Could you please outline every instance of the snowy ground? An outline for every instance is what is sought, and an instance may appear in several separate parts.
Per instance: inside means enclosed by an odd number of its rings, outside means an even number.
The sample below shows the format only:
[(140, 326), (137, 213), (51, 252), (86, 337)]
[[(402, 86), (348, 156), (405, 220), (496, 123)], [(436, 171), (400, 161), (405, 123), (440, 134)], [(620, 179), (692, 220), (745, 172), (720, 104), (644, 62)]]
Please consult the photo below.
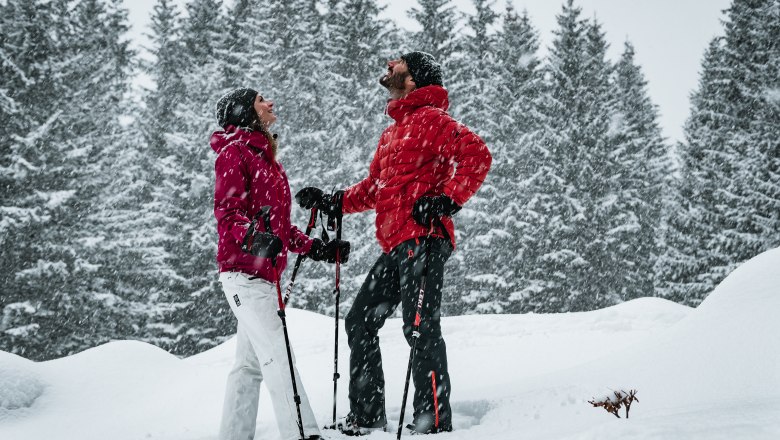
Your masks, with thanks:
[[(780, 248), (757, 257), (736, 270), (695, 310), (658, 299), (639, 299), (618, 306), (586, 313), (547, 315), (488, 315), (445, 318), (443, 323), (450, 358), (456, 431), (435, 437), (442, 440), (489, 439), (780, 439)], [(128, 341), (114, 342), (63, 359), (37, 363), (0, 351), (0, 440), (73, 440), (216, 439), (225, 378), (232, 363), (234, 344), (232, 340), (203, 354), (181, 360), (151, 345)], [(290, 309), (288, 321), (303, 380), (321, 425), (329, 421), (332, 408), (332, 318)], [(397, 422), (408, 350), (401, 336), (399, 320), (389, 320), (381, 335), (388, 389), (388, 409), (391, 422)], [(630, 419), (618, 419), (599, 408), (592, 408), (586, 401), (620, 388), (636, 388), (639, 401), (632, 406)], [(262, 393), (257, 439), (279, 439), (267, 394)], [(339, 413), (347, 412), (347, 378), (339, 381)], [(340, 359), (342, 375), (346, 377), (348, 350), (342, 333)], [(367, 438), (377, 440), (396, 438), (394, 433), (377, 433)]]

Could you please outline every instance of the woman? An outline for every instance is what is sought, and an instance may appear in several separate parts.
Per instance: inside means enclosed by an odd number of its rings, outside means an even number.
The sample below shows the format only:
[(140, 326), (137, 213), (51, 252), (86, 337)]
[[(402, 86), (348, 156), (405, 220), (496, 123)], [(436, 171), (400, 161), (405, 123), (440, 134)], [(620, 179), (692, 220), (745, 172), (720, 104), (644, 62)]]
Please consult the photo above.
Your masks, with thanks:
[[(276, 159), (277, 145), (276, 136), (270, 134), (269, 128), (276, 120), (272, 101), (264, 99), (256, 90), (241, 88), (233, 91), (222, 97), (217, 104), (217, 120), (222, 129), (211, 136), (210, 145), (218, 155), (216, 159), (215, 214), (219, 238), (217, 257), (222, 287), (229, 304), (238, 321), (236, 362), (228, 378), (220, 434), (220, 440), (249, 439), (254, 438), (260, 384), (265, 379), (271, 398), (282, 440), (301, 439), (281, 321), (277, 313), (277, 294), (274, 284), (287, 263), (287, 250), (302, 254), (314, 260), (335, 260), (336, 247), (341, 250), (343, 262), (348, 258), (348, 242), (324, 244), (320, 239), (311, 239), (290, 223), (291, 203), (290, 189), (284, 169)], [(297, 370), (295, 374), (305, 435), (311, 440), (320, 438), (317, 424)], [(266, 231), (262, 221), (257, 221), (254, 229), (261, 232), (255, 239), (250, 251), (242, 252), (242, 244), (247, 236), (251, 220), (263, 206), (270, 206), (271, 231)], [(275, 257), (277, 264), (273, 267), (271, 257)]]

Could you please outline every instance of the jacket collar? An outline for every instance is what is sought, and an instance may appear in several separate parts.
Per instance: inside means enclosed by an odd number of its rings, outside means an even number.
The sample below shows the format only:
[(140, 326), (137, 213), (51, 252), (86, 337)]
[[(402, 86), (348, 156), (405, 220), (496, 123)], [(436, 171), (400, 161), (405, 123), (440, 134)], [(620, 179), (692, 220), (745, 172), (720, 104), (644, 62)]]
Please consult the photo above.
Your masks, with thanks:
[(448, 98), (448, 92), (444, 87), (436, 85), (432, 85), (416, 89), (403, 98), (389, 101), (387, 105), (387, 112), (395, 121), (399, 123), (407, 116), (416, 110), (421, 107), (430, 106), (446, 111), (449, 105)]
[(220, 153), (225, 147), (234, 142), (238, 142), (242, 144), (250, 146), (262, 152), (270, 162), (274, 162), (268, 152), (269, 144), (268, 140), (263, 133), (256, 131), (251, 131), (230, 125), (223, 131), (217, 131), (213, 133), (210, 139), (210, 145), (215, 152)]

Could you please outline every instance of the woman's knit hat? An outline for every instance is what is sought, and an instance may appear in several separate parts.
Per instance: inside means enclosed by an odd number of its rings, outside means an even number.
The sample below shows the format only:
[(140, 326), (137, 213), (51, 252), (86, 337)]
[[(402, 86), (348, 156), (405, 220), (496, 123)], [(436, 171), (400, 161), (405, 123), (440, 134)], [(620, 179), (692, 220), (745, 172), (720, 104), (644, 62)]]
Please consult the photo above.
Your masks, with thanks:
[(246, 88), (238, 88), (226, 94), (217, 102), (216, 109), (216, 115), (218, 123), (222, 128), (232, 125), (238, 127), (248, 127), (256, 120), (257, 116), (254, 107), (254, 102), (258, 92), (252, 89)]

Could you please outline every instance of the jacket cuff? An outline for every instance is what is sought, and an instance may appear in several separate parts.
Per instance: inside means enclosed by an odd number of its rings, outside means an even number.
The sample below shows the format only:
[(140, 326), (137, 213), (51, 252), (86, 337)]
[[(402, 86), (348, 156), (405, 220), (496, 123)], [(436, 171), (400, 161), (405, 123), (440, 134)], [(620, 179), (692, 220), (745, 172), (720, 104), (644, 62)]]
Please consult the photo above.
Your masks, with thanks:
[(244, 240), (249, 229), (249, 224), (248, 223), (244, 224), (239, 224), (235, 226), (231, 229), (231, 233), (236, 240), (243, 243)]
[(307, 241), (303, 246), (301, 249), (300, 254), (305, 255), (309, 253), (312, 247), (314, 240), (314, 238), (309, 237)]

